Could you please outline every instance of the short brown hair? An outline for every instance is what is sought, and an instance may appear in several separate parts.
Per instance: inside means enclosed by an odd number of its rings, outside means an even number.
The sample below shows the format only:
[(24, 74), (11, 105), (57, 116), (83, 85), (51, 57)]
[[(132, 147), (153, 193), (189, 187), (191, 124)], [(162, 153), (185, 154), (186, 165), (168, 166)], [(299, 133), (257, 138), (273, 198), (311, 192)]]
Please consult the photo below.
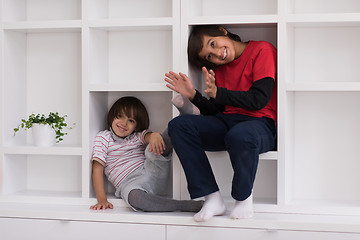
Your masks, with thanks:
[[(203, 47), (203, 38), (205, 35), (213, 37), (222, 36), (227, 36), (231, 39), (237, 41), (241, 41), (239, 36), (230, 32), (226, 28), (216, 25), (201, 25), (197, 26), (193, 26), (192, 30), (189, 37), (187, 50), (189, 63), (195, 67), (201, 69), (204, 65), (208, 69), (215, 69), (217, 65), (199, 57), (199, 53), (200, 53)], [(228, 33), (226, 35), (221, 28), (225, 29)]]
[(119, 99), (113, 104), (108, 113), (107, 120), (108, 126), (111, 128), (113, 120), (117, 118), (124, 114), (128, 117), (134, 118), (136, 121), (136, 126), (135, 130), (136, 132), (140, 132), (149, 128), (149, 116), (146, 108), (143, 104), (138, 98), (131, 96), (126, 96)]

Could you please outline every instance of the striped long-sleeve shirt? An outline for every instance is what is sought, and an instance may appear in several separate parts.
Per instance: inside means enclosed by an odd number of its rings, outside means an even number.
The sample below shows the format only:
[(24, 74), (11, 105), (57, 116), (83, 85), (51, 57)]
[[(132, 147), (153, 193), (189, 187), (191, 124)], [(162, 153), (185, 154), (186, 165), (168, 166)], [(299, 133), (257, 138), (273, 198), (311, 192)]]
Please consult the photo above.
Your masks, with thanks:
[(144, 164), (145, 159), (145, 155), (144, 153), (146, 145), (144, 139), (144, 137), (148, 130), (142, 132), (134, 133), (123, 139), (117, 136), (109, 130), (105, 130), (98, 133), (95, 139), (93, 150), (92, 159), (94, 159), (104, 166), (104, 172), (108, 179), (115, 187), (117, 189), (120, 183), (130, 174), (135, 170)]

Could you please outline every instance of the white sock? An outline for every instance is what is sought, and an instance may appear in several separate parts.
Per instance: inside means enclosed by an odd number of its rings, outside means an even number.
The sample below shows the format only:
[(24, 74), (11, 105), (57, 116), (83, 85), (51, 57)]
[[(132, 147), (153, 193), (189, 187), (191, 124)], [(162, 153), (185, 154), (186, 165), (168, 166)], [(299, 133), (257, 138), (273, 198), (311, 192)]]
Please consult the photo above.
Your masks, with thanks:
[(226, 208), (223, 200), (219, 191), (216, 192), (205, 196), (205, 201), (203, 206), (200, 211), (196, 214), (194, 216), (194, 220), (197, 222), (203, 222), (209, 220), (211, 217), (225, 214), (226, 210)]
[(231, 219), (241, 219), (250, 218), (252, 217), (254, 213), (253, 208), (253, 195), (251, 194), (248, 198), (242, 201), (236, 201), (235, 204), (234, 208), (231, 213), (230, 216)]
[(198, 108), (194, 105), (193, 105), (189, 99), (180, 94), (179, 94), (175, 96), (174, 97), (172, 100), (173, 105), (179, 110), (181, 116), (182, 115), (190, 114), (195, 115), (200, 115), (200, 112)]

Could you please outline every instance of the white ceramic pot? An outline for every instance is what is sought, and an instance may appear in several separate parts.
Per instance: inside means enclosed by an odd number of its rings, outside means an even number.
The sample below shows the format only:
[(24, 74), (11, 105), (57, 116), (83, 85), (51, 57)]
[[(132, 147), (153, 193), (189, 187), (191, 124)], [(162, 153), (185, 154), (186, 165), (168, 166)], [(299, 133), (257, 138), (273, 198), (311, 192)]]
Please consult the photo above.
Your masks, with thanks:
[(56, 140), (56, 136), (55, 131), (50, 125), (44, 124), (33, 124), (32, 129), (31, 127), (32, 132), (32, 136), (34, 145), (37, 146), (51, 146), (55, 145)]

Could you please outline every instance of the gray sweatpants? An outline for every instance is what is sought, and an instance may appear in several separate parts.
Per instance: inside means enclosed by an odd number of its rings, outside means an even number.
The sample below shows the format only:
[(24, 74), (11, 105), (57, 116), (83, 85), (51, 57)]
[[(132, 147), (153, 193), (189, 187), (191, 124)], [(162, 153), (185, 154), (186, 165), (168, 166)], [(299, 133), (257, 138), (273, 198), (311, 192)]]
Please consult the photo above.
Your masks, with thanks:
[(143, 166), (140, 167), (133, 172), (128, 176), (123, 181), (116, 190), (115, 195), (125, 200), (127, 204), (131, 207), (128, 201), (128, 196), (131, 190), (135, 189), (139, 189), (144, 191), (150, 193), (157, 195), (165, 195), (167, 192), (169, 180), (169, 174), (171, 163), (171, 154), (167, 157), (160, 155), (156, 155), (152, 152), (149, 151), (149, 144), (145, 151), (145, 155), (146, 159)]

